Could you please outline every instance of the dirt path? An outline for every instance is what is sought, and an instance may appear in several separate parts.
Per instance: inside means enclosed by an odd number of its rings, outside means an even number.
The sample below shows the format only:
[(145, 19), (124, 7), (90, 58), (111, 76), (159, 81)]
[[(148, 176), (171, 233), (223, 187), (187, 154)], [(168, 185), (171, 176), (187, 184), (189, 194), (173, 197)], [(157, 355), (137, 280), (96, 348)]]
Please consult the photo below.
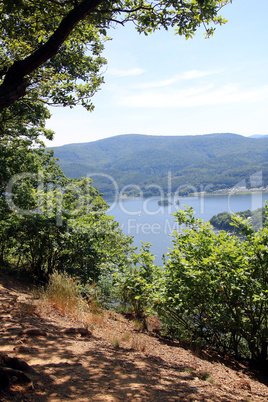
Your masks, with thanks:
[[(232, 369), (223, 363), (203, 360), (178, 345), (168, 345), (149, 335), (138, 333), (133, 324), (114, 312), (107, 312), (103, 315), (92, 317), (89, 329), (92, 335), (70, 334), (63, 333), (67, 328), (81, 328), (81, 323), (60, 314), (52, 308), (34, 305), (28, 292), (22, 292), (15, 282), (0, 279), (0, 352), (5, 352), (8, 356), (21, 358), (33, 368), (34, 372), (28, 374), (33, 383), (33, 389), (18, 384), (15, 377), (9, 392), (3, 390), (0, 394), (0, 401), (134, 401), (188, 401), (213, 401), (217, 402), (244, 401), (268, 401), (268, 386), (252, 378), (243, 366)], [(42, 332), (34, 336), (26, 332), (30, 329), (37, 329)]]

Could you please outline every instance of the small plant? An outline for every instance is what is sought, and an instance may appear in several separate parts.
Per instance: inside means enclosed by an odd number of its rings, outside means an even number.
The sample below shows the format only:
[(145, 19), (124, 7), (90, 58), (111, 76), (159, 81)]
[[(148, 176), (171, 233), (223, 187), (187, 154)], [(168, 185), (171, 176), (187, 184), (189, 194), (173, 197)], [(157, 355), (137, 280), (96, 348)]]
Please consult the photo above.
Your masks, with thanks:
[(91, 313), (90, 315), (90, 319), (91, 325), (100, 327), (104, 327), (104, 322), (105, 322), (104, 318), (104, 314), (103, 311), (99, 311), (98, 313)]
[(96, 299), (94, 298), (90, 301), (89, 306), (90, 304), (90, 309), (91, 313), (97, 315), (102, 313), (102, 311)]
[(215, 382), (215, 380), (211, 377), (209, 377), (208, 380), (209, 383), (214, 384)]
[(206, 371), (201, 371), (197, 373), (198, 378), (204, 381), (208, 380), (210, 376), (210, 375), (211, 374)]
[(118, 338), (113, 338), (112, 345), (114, 348), (118, 349), (120, 345)]
[(189, 373), (192, 374), (196, 371), (192, 368), (190, 367), (186, 367), (185, 366), (184, 371)]
[(126, 313), (130, 313), (133, 318), (144, 322), (141, 326), (144, 326), (146, 316), (148, 315), (148, 311), (153, 307), (153, 295), (154, 295), (160, 268), (154, 264), (154, 257), (149, 250), (150, 246), (149, 242), (141, 245), (140, 254), (132, 254), (132, 265), (126, 265), (114, 272), (113, 279), (115, 293), (119, 302), (118, 307), (118, 311), (123, 311)]
[(125, 342), (130, 340), (130, 333), (125, 333), (122, 338), (122, 342), (123, 340)]
[(137, 319), (134, 319), (134, 323), (133, 321), (135, 329), (139, 331), (143, 331), (144, 327), (144, 323), (139, 319), (135, 318)]

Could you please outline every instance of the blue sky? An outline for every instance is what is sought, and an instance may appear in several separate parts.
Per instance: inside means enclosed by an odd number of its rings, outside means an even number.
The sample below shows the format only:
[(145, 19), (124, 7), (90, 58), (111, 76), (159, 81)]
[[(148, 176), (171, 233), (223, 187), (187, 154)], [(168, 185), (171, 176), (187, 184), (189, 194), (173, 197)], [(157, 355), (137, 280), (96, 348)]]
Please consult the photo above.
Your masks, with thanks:
[(46, 126), (55, 131), (54, 141), (46, 141), (47, 146), (56, 146), (69, 143), (88, 142), (116, 135), (133, 133), (155, 135), (189, 135), (231, 132), (247, 136), (255, 134), (268, 134), (267, 116), (268, 98), (268, 30), (267, 26), (268, 0), (233, 0), (233, 4), (225, 7), (220, 13), (229, 20), (226, 25), (217, 28), (213, 38), (205, 39), (201, 28), (193, 39), (187, 40), (174, 34), (172, 30), (168, 31), (159, 31), (149, 36), (139, 35), (131, 25), (114, 29), (108, 33), (114, 39), (106, 43), (104, 54), (108, 62), (104, 73), (105, 83), (93, 99), (95, 109), (92, 114), (80, 107), (72, 108), (51, 108), (52, 117)]

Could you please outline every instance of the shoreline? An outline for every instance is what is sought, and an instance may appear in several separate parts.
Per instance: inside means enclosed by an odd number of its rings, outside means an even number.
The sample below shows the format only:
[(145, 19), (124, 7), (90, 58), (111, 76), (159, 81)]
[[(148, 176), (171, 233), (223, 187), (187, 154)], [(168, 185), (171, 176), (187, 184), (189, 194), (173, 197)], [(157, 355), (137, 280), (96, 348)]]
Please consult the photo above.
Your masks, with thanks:
[[(255, 190), (249, 191), (251, 190), (243, 191), (231, 191), (231, 190), (226, 192), (218, 193), (206, 193), (202, 195), (207, 196), (216, 196), (225, 195), (223, 196), (230, 195), (238, 195), (236, 194), (242, 195), (258, 193), (263, 193), (267, 194), (268, 192), (268, 190), (267, 189), (263, 190), (265, 189), (261, 190)], [(201, 193), (197, 193), (200, 195), (201, 195)]]
[[(266, 194), (268, 193), (268, 189), (255, 189), (250, 190), (250, 189), (243, 191), (234, 191), (231, 189), (227, 189), (227, 191), (223, 192), (217, 192), (213, 193), (203, 192), (189, 193), (188, 195), (184, 195), (182, 196), (173, 194), (165, 195), (168, 199), (173, 198), (179, 199), (184, 198), (182, 199), (202, 196), (206, 197), (209, 196), (220, 196), (235, 195), (239, 194), (240, 195), (252, 194), (257, 193), (262, 193)], [(124, 195), (125, 196), (117, 197), (117, 202), (118, 200), (137, 199), (147, 199), (152, 198), (157, 199), (161, 199), (161, 196), (146, 196), (144, 195), (143, 197), (132, 195), (128, 196)], [(109, 197), (105, 197), (104, 195), (104, 199), (112, 199)]]

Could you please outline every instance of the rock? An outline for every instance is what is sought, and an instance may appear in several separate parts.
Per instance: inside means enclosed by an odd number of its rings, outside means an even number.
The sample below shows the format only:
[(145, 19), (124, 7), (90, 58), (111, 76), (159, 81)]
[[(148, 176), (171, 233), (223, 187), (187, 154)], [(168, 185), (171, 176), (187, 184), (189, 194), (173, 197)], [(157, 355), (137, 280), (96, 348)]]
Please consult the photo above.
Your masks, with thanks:
[(158, 316), (154, 315), (156, 316), (149, 316), (145, 318), (145, 320), (146, 326), (149, 332), (157, 334), (160, 334), (160, 332), (163, 326), (158, 317)]
[(3, 363), (3, 359), (4, 359), (9, 356), (5, 353), (4, 352), (0, 352), (0, 362), (1, 366)]
[(18, 383), (23, 384), (27, 386), (27, 388), (33, 389), (33, 385), (31, 379), (23, 371), (31, 372), (35, 371), (27, 363), (20, 359), (16, 357), (10, 357), (1, 351), (0, 356), (0, 384), (2, 388), (7, 387), (12, 383)]
[(3, 388), (8, 387), (10, 382), (9, 377), (5, 370), (3, 369), (5, 368), (0, 367), (0, 388)]
[(86, 328), (79, 328), (71, 327), (63, 330), (63, 334), (70, 335), (79, 335), (79, 334), (84, 337), (88, 337), (91, 336), (91, 332)]
[(236, 384), (238, 384), (238, 388), (246, 390), (251, 391), (251, 387), (249, 382), (245, 380), (241, 380)]
[(1, 358), (1, 365), (15, 370), (26, 371), (33, 371), (33, 369), (24, 361), (16, 357), (14, 357), (12, 358), (6, 355), (2, 355)]
[(47, 335), (47, 333), (43, 330), (36, 328), (32, 328), (28, 329), (22, 330), (20, 334), (22, 335), (31, 336), (42, 336), (46, 337)]
[(11, 327), (7, 327), (6, 330), (6, 331), (11, 332), (15, 334), (20, 334), (21, 332), (21, 327), (19, 326), (9, 326)]
[(20, 343), (22, 346), (26, 341), (27, 343), (27, 338), (22, 338), (17, 342)]
[(1, 368), (2, 371), (6, 373), (9, 378), (9, 380), (11, 383), (13, 379), (16, 383), (19, 382), (17, 383), (28, 385), (26, 386), (32, 389), (33, 389), (33, 387), (32, 380), (24, 373), (18, 370), (16, 370), (6, 367)]
[(7, 367), (0, 367), (0, 383), (2, 387), (7, 387), (12, 383), (17, 383), (25, 385), (30, 389), (34, 389), (33, 388), (32, 380), (24, 373), (18, 370), (15, 370), (11, 368)]
[(15, 351), (19, 353), (24, 354), (24, 353), (26, 354), (31, 352), (30, 348), (26, 347), (27, 346), (19, 345), (21, 346), (16, 346), (12, 349)]

